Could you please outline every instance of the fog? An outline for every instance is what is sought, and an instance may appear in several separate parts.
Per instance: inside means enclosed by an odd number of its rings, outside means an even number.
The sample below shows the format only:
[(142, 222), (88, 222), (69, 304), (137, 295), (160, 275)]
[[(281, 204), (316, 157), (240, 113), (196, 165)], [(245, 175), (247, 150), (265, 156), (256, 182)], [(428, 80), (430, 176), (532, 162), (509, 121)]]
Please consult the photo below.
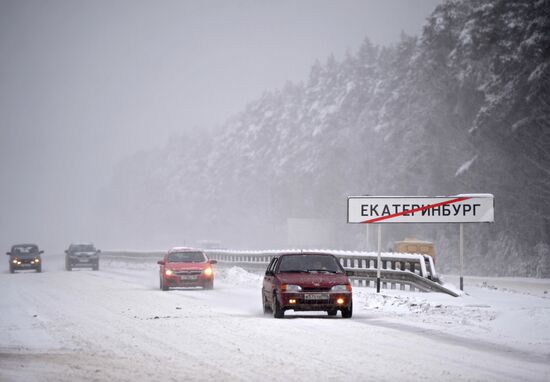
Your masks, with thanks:
[(92, 241), (100, 245), (132, 245), (126, 241), (111, 240), (117, 234), (110, 231), (111, 241), (105, 242), (103, 227), (110, 226), (103, 215), (96, 213), (101, 190), (105, 191), (119, 162), (137, 151), (160, 148), (183, 132), (199, 129), (215, 129), (268, 89), (280, 88), (288, 81), (304, 81), (316, 60), (324, 60), (331, 54), (341, 59), (349, 50), (356, 50), (365, 36), (382, 45), (396, 43), (401, 32), (418, 35), (427, 16), (439, 1), (410, 2), (406, 1), (162, 1), (12, 1), (0, 0), (0, 174), (2, 181), (0, 244), (5, 249), (17, 242), (36, 242), (47, 251), (59, 251), (74, 241)]

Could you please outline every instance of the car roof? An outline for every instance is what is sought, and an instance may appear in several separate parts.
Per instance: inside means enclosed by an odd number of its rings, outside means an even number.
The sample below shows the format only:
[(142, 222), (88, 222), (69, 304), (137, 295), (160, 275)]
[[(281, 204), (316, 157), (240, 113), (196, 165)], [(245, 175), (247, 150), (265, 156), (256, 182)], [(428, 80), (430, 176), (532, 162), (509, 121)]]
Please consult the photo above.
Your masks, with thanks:
[(28, 246), (38, 247), (38, 245), (30, 243), (26, 243), (28, 244), (16, 244), (12, 246), (12, 248), (19, 247), (30, 247)]
[(305, 251), (301, 252), (286, 252), (278, 254), (275, 256), (273, 257), (280, 257), (296, 255), (322, 255), (331, 256), (335, 257), (335, 255), (331, 253), (326, 252), (312, 251)]
[(202, 252), (202, 250), (190, 247), (172, 247), (168, 252), (168, 253), (181, 252)]

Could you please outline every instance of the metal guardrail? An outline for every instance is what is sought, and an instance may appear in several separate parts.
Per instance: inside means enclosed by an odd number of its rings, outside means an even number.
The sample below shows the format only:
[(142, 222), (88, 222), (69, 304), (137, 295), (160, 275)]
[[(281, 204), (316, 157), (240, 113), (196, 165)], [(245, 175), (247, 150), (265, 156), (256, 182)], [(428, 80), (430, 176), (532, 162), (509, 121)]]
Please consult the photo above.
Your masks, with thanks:
[[(457, 293), (451, 289), (445, 287), (441, 283), (432, 258), (426, 255), (398, 253), (382, 253), (381, 258), (381, 287), (386, 289), (415, 290), (428, 292), (432, 291), (446, 293), (456, 297)], [(350, 278), (356, 286), (375, 286), (378, 261), (377, 254), (370, 252), (364, 252), (333, 250), (308, 250), (308, 252), (324, 252), (334, 254), (346, 270), (352, 272)], [(273, 256), (282, 253), (299, 253), (303, 251), (294, 249), (288, 250), (244, 251), (238, 250), (204, 249), (210, 259), (215, 259), (222, 264), (230, 264), (256, 270), (264, 270)], [(101, 256), (109, 258), (130, 261), (159, 260), (166, 252), (164, 251), (104, 251)]]
[[(385, 269), (381, 269), (381, 287), (384, 289), (395, 289), (428, 292), (437, 292), (446, 293), (455, 297), (460, 296), (456, 291), (452, 290), (437, 282), (408, 271)], [(353, 271), (355, 275), (350, 277), (359, 282), (359, 285), (368, 286), (372, 285), (374, 288), (376, 285), (376, 269), (357, 269)]]
[(155, 251), (121, 250), (103, 250), (100, 255), (102, 258), (117, 259), (128, 261), (142, 262), (146, 260), (156, 261), (162, 259), (166, 251)]
[[(381, 257), (381, 274), (382, 288), (430, 292), (430, 291), (446, 293), (456, 297), (457, 293), (441, 284), (432, 257), (426, 255), (397, 253), (383, 253)], [(308, 250), (308, 252), (326, 252), (334, 254), (346, 270), (354, 273), (350, 278), (358, 285), (365, 286), (375, 285), (378, 258), (377, 254), (369, 252), (360, 252), (333, 250)], [(300, 253), (300, 250), (241, 251), (235, 250), (210, 250), (205, 250), (210, 258), (216, 259), (221, 263), (229, 263), (246, 267), (260, 268), (264, 269), (274, 255), (282, 253)]]

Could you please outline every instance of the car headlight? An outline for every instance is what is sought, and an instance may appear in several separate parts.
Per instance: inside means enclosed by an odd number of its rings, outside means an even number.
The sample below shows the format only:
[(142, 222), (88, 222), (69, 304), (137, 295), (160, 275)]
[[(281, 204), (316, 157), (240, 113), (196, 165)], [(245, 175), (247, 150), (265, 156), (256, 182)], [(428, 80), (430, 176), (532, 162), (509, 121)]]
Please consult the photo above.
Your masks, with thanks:
[(213, 271), (211, 267), (207, 267), (209, 268), (205, 268), (203, 271), (203, 273), (207, 276), (211, 276), (213, 273)]
[(281, 285), (281, 289), (282, 291), (291, 292), (298, 292), (302, 291), (302, 290), (301, 286), (297, 285), (289, 284), (283, 284)]
[(336, 285), (331, 288), (331, 292), (342, 292), (351, 291), (351, 285), (349, 284), (344, 284), (340, 285)]
[(15, 264), (17, 264), (18, 260), (16, 259), (15, 258), (12, 262)]
[(174, 272), (170, 269), (166, 269), (165, 272), (166, 275), (170, 276), (174, 274)]
[(40, 260), (36, 258), (37, 259), (34, 259), (35, 264), (36, 263), (40, 262)]

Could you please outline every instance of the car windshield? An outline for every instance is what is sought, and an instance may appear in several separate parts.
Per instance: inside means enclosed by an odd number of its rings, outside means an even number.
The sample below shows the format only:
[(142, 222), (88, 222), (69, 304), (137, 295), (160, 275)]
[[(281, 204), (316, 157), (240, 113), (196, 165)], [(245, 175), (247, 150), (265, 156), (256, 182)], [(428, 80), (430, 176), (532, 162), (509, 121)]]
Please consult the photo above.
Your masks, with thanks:
[(95, 252), (95, 248), (93, 245), (89, 244), (81, 244), (77, 245), (73, 245), (70, 250), (73, 252)]
[(296, 272), (319, 273), (343, 273), (336, 259), (332, 255), (310, 254), (298, 254), (296, 255), (289, 255), (281, 257), (279, 268), (279, 272)]
[(38, 251), (38, 247), (34, 245), (19, 245), (21, 246), (16, 246), (12, 248), (12, 254), (17, 255), (23, 255), (36, 254), (40, 251)]
[(201, 252), (197, 251), (197, 252), (188, 251), (186, 252), (174, 252), (169, 254), (168, 257), (168, 262), (204, 262), (207, 260), (206, 259), (205, 255)]

